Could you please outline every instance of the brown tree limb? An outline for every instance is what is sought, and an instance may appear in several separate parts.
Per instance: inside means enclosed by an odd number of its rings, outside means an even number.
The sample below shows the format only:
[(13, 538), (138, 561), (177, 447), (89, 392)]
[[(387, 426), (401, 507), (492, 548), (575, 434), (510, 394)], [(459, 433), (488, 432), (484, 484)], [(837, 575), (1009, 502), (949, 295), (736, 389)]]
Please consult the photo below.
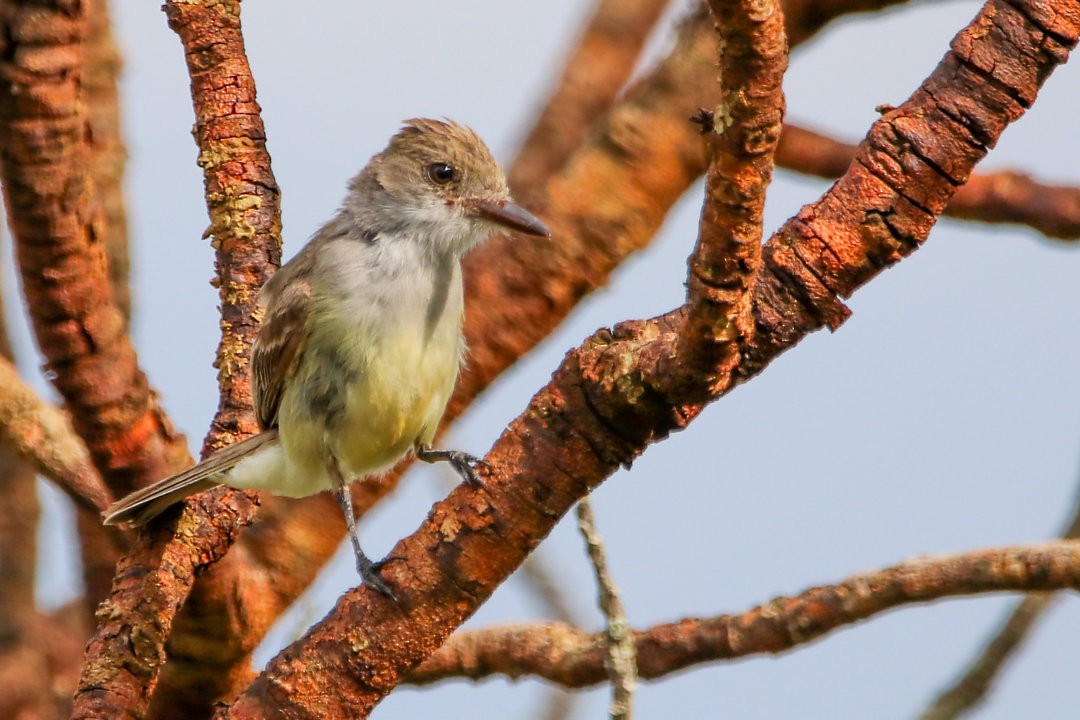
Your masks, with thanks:
[(79, 506), (91, 512), (94, 517), (110, 504), (113, 498), (94, 466), (86, 447), (75, 433), (68, 415), (41, 399), (19, 376), (18, 371), (10, 361), (0, 358), (0, 442), (35, 470), (54, 482)]
[(911, 0), (782, 0), (781, 4), (785, 18), (785, 25), (789, 43), (793, 47), (810, 39), (838, 17), (853, 14), (879, 11), (894, 6), (911, 3)]
[[(1000, 171), (984, 174), (973, 174), (957, 192), (946, 207), (944, 214), (952, 217), (989, 223), (1010, 223), (1026, 225), (1051, 238), (1073, 241), (1080, 240), (1080, 187), (1045, 185), (1024, 174), (1011, 171)], [(832, 179), (843, 174), (855, 155), (856, 147), (800, 127), (785, 124), (777, 155), (777, 164), (800, 173)]]
[[(196, 131), (217, 258), (217, 278), (221, 293), (222, 339), (217, 358), (221, 403), (204, 447), (204, 453), (254, 431), (247, 366), (248, 350), (259, 325), (255, 312), (257, 290), (280, 261), (280, 232), (279, 195), (269, 164), (263, 128), (240, 30), (238, 2), (169, 3), (165, 6), (171, 27), (178, 33), (185, 48), (196, 115)], [(142, 533), (130, 554), (120, 561), (113, 593), (99, 614), (100, 625), (86, 652), (86, 662), (75, 699), (73, 717), (143, 717), (165, 656), (164, 645), (179, 606), (187, 599), (196, 570), (219, 559), (232, 544), (240, 527), (255, 515), (251, 497), (243, 493), (220, 491), (195, 498), (174, 528), (160, 524)]]
[(112, 35), (108, 0), (89, 0), (87, 12), (87, 32), (83, 47), (84, 63), (82, 87), (90, 135), (90, 166), (95, 200), (101, 208), (102, 231), (113, 298), (116, 305), (125, 318), (131, 318), (131, 304), (129, 243), (126, 210), (122, 184), (126, 166), (127, 154), (122, 137), (118, 87), (118, 81), (123, 62)]
[[(921, 720), (950, 720), (966, 714), (979, 705), (987, 695), (1006, 664), (1025, 641), (1037, 622), (1052, 605), (1057, 596), (1043, 592), (1030, 594), (1018, 603), (1001, 626), (990, 638), (978, 656), (950, 687), (943, 690), (931, 701)], [(1062, 534), (1062, 538), (1067, 540), (1080, 538), (1080, 504), (1078, 504), (1071, 520)]]
[[(328, 618), (279, 655), (221, 717), (362, 717), (490, 595), (576, 500), (672, 430), (683, 427), (701, 410), (700, 406), (674, 404), (661, 392), (667, 368), (677, 361), (673, 352), (685, 315), (679, 311), (659, 319), (624, 323), (611, 332), (602, 331), (568, 355), (549, 383), (499, 439), (487, 457), (486, 490), (461, 486), (434, 507), (422, 527), (396, 545), (382, 574), (401, 599), (395, 603), (362, 587), (345, 595)], [(1080, 2), (1055, 2), (1052, 8), (1035, 0), (990, 0), (972, 23), (957, 36), (944, 59), (914, 96), (873, 125), (850, 171), (821, 198), (783, 227), (766, 246), (761, 281), (754, 287), (757, 331), (739, 375), (758, 373), (770, 360), (822, 325), (838, 326), (849, 313), (839, 301), (924, 242), (938, 213), (1011, 120), (1022, 115), (1053, 68), (1066, 60), (1080, 30)]]
[(785, 110), (782, 82), (787, 66), (787, 43), (779, 3), (757, 0), (736, 3), (716, 0), (709, 3), (716, 22), (721, 98), (714, 111), (702, 116), (704, 134), (709, 135), (711, 153), (697, 243), (689, 261), (686, 321), (680, 337), (679, 373), (708, 378), (704, 383), (675, 378), (675, 384), (702, 387), (704, 395), (685, 399), (695, 403), (714, 396), (730, 377), (754, 331), (751, 291), (761, 267), (763, 208)]
[[(641, 678), (656, 679), (699, 664), (765, 653), (779, 653), (805, 645), (836, 630), (901, 607), (974, 594), (1039, 590), (1080, 589), (1080, 542), (1059, 541), (1050, 543), (914, 559), (877, 571), (855, 575), (835, 584), (811, 588), (794, 597), (779, 597), (740, 614), (686, 619), (634, 632)], [(405, 682), (422, 685), (459, 676), (476, 680), (497, 675), (516, 679), (528, 676), (542, 678), (568, 688), (579, 688), (605, 682), (603, 633), (587, 632), (562, 623), (503, 626), (455, 634), (409, 675)]]
[(668, 0), (598, 0), (595, 10), (584, 28), (575, 48), (570, 54), (554, 90), (522, 145), (508, 174), (508, 182), (518, 198), (526, 201), (540, 193), (547, 182), (581, 144), (594, 121), (607, 111), (634, 69), (643, 45), (667, 4)]
[(0, 22), (3, 26), (0, 102), (0, 170), (22, 281), (35, 333), (57, 387), (65, 399), (74, 423), (111, 490), (125, 492), (162, 476), (188, 457), (183, 437), (174, 432), (150, 390), (111, 293), (102, 240), (101, 216), (91, 194), (87, 121), (80, 95), (81, 43), (86, 33), (85, 6), (58, 1), (44, 3), (7, 0), (0, 5)]
[[(715, 50), (707, 13), (700, 12), (688, 19), (672, 54), (630, 88), (588, 139), (563, 164), (557, 180), (557, 196), (543, 202), (545, 220), (568, 227), (557, 245), (521, 243), (509, 238), (493, 239), (468, 259), (467, 335), (470, 353), (467, 369), (445, 421), (452, 421), (492, 380), (550, 333), (584, 295), (605, 283), (612, 269), (649, 242), (671, 206), (707, 165), (706, 146), (684, 119), (699, 105), (713, 105), (718, 97), (713, 61)], [(249, 677), (248, 657), (274, 618), (290, 605), (340, 543), (344, 530), (336, 504), (321, 496), (290, 503), (267, 497), (259, 521), (240, 541), (246, 560), (226, 559), (211, 571), (220, 576), (234, 562), (250, 571), (232, 575), (233, 591), (220, 585), (218, 595), (226, 605), (215, 610), (204, 606), (206, 616), (225, 618), (229, 625), (223, 636), (208, 637), (199, 624), (180, 621), (173, 634), (186, 651), (170, 663), (160, 687), (162, 711), (176, 710), (174, 717), (198, 713), (217, 697), (233, 695)], [(361, 516), (396, 485), (397, 473), (353, 485), (354, 502)], [(799, 16), (803, 39), (842, 13), (871, 9), (869, 2), (831, 3), (828, 12)], [(580, 94), (559, 89), (544, 111), (588, 118), (590, 112), (566, 107), (568, 97), (587, 102)], [(259, 598), (256, 611), (243, 598)], [(519, 178), (517, 161), (508, 175)], [(658, 184), (640, 188), (640, 178)], [(568, 67), (563, 81), (578, 73)], [(550, 158), (544, 161), (551, 168), (560, 163)], [(528, 196), (532, 190), (518, 186)]]

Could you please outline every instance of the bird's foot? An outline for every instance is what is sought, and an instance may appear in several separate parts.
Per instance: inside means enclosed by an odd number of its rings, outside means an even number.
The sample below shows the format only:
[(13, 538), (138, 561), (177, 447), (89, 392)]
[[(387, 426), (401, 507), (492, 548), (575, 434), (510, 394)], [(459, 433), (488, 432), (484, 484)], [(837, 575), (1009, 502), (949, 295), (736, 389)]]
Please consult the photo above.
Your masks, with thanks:
[(373, 562), (361, 553), (356, 555), (356, 567), (365, 585), (381, 593), (397, 603), (398, 597), (380, 575), (381, 569), (389, 562), (400, 559), (396, 556), (390, 556), (381, 560)]
[(416, 449), (417, 458), (427, 463), (444, 462), (449, 463), (462, 479), (473, 487), (486, 490), (486, 485), (476, 472), (478, 467), (489, 467), (485, 461), (466, 452), (450, 450), (436, 450), (425, 446), (421, 446)]

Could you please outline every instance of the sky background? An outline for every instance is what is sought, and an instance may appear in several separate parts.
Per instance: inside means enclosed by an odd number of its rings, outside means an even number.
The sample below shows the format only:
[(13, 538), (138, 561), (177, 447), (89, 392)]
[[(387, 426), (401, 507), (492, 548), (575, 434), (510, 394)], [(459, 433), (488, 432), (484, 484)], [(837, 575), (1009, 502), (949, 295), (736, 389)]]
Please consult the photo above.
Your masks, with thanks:
[[(648, 450), (629, 472), (619, 472), (594, 493), (594, 507), (630, 620), (635, 626), (746, 610), (764, 601), (913, 557), (1052, 538), (1070, 515), (1080, 471), (1080, 378), (1075, 362), (1080, 346), (1070, 310), (1080, 306), (1077, 251), (1022, 229), (945, 221), (919, 252), (878, 278), (849, 301), (855, 315), (836, 333), (818, 332), (776, 361), (764, 374), (709, 408), (689, 429)], [(263, 0), (242, 5), (245, 33), (283, 201), (285, 254), (289, 258), (340, 203), (345, 183), (409, 116), (448, 116), (473, 126), (507, 165), (592, 4), (567, 0), (523, 4), (499, 2), (297, 3)], [(181, 48), (155, 3), (113, 0), (116, 29), (126, 63), (122, 94), (130, 160), (127, 188), (133, 247), (136, 341), (143, 366), (172, 418), (197, 450), (218, 402), (212, 360), (218, 334), (211, 247), (200, 238), (207, 222), (191, 129), (193, 118)], [(694, 668), (639, 688), (637, 718), (676, 718), (720, 714), (733, 718), (849, 717), (910, 718), (967, 661), (1015, 598), (990, 596), (900, 609), (784, 655)], [(980, 2), (926, 3), (836, 24), (795, 53), (785, 84), (790, 120), (854, 141), (863, 135), (882, 103), (900, 104), (935, 66), (953, 35), (975, 15)], [(564, 353), (599, 327), (667, 311), (683, 302), (685, 265), (695, 237), (702, 190), (696, 185), (673, 211), (655, 243), (619, 269), (610, 285), (585, 301), (552, 337), (498, 382), (455, 427), (447, 444), (482, 455), (548, 377)], [(1072, 595), (1056, 604), (978, 718), (1075, 717), (1075, 645), (1080, 633), (1080, 603)], [(1055, 71), (1030, 114), (1010, 128), (981, 169), (1012, 167), (1064, 184), (1078, 182), (1075, 126), (1080, 66)], [(546, 691), (541, 683), (490, 681), (398, 690), (377, 709), (375, 717), (531, 718)], [(364, 546), (377, 557), (416, 527), (445, 489), (439, 470), (422, 466), (361, 525)], [(540, 550), (585, 625), (599, 628), (589, 567), (572, 521), (563, 521)], [(325, 612), (356, 579), (350, 554), (343, 549), (297, 608), (276, 627), (257, 657), (261, 663)], [(46, 528), (40, 601), (51, 607), (78, 593), (71, 538)], [(765, 208), (768, 234), (829, 184), (778, 171)], [(522, 581), (511, 578), (469, 624), (474, 627), (541, 616), (543, 610)], [(605, 717), (608, 690), (584, 691), (575, 718)], [(670, 46), (670, 22), (649, 45), (654, 55)], [(45, 492), (50, 513), (67, 513), (53, 490)], [(23, 332), (23, 367), (38, 362)]]

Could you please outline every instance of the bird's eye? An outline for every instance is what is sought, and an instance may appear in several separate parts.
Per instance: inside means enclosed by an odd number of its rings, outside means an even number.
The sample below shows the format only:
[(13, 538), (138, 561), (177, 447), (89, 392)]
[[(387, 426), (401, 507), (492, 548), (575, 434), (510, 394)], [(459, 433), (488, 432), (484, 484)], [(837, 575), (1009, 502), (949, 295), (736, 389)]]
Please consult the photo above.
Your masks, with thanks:
[(456, 178), (456, 172), (454, 168), (447, 164), (443, 163), (433, 163), (427, 167), (427, 174), (430, 180), (437, 184), (445, 184)]

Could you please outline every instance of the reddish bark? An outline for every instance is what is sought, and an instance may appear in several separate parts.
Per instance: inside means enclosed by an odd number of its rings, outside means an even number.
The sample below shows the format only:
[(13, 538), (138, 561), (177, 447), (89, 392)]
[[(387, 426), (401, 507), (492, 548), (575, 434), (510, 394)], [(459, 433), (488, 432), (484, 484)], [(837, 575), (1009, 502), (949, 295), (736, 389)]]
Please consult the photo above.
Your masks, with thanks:
[(730, 379), (754, 330), (750, 294), (761, 265), (763, 208), (785, 109), (782, 82), (787, 66), (787, 43), (778, 3), (757, 1), (736, 3), (717, 0), (709, 4), (716, 20), (721, 100), (713, 112), (703, 112), (704, 133), (710, 137), (711, 154), (697, 244), (689, 260), (687, 314), (680, 339), (678, 372), (689, 377), (674, 384), (700, 387), (701, 394), (684, 399), (688, 402), (701, 402), (715, 396)]
[[(663, 318), (621, 324), (613, 333), (600, 332), (568, 356), (560, 368), (488, 454), (487, 491), (461, 486), (434, 508), (421, 529), (398, 544), (383, 575), (401, 599), (397, 604), (362, 587), (344, 596), (330, 616), (278, 657), (222, 717), (361, 717), (458, 626), (524, 558), (572, 504), (621, 465), (629, 464), (644, 448), (690, 421), (701, 407), (673, 405), (659, 390), (677, 359), (672, 352), (685, 315), (679, 311)], [(954, 41), (952, 50), (912, 98), (874, 124), (851, 169), (819, 202), (805, 208), (767, 243), (760, 282), (754, 288), (757, 334), (739, 374), (759, 372), (771, 359), (823, 324), (838, 325), (848, 313), (836, 295), (847, 295), (924, 242), (940, 210), (1004, 128), (1032, 102), (1041, 83), (1076, 43), (1080, 3), (991, 0)]]
[[(467, 373), (445, 420), (451, 421), (498, 375), (554, 328), (582, 295), (603, 284), (611, 269), (649, 242), (670, 206), (707, 164), (705, 145), (684, 118), (699, 105), (712, 105), (719, 94), (715, 88), (714, 47), (706, 13), (690, 17), (672, 56), (638, 82), (599, 125), (599, 134), (574, 151), (571, 162), (584, 169), (599, 158), (599, 173), (577, 171), (561, 181), (560, 199), (548, 202), (544, 218), (550, 222), (567, 213), (567, 226), (584, 228), (581, 241), (560, 240), (569, 250), (552, 258), (550, 246), (525, 247), (511, 239), (496, 239), (473, 254), (467, 270), (470, 356)], [(248, 571), (228, 576), (234, 591), (218, 591), (226, 606), (203, 611), (230, 624), (223, 640), (218, 634), (211, 643), (200, 624), (180, 621), (174, 632), (183, 651), (172, 657), (158, 692), (169, 698), (158, 706), (177, 717), (199, 713), (212, 699), (236, 693), (247, 676), (248, 657), (272, 620), (295, 599), (338, 545), (344, 529), (335, 503), (319, 496), (292, 503), (266, 497), (258, 525), (240, 539), (245, 559), (227, 559), (210, 572), (225, 577), (227, 564)], [(537, 120), (539, 125), (560, 130), (559, 138), (549, 138), (548, 156), (537, 163), (549, 168), (566, 167), (567, 137), (584, 133), (584, 126), (570, 127), (545, 116), (554, 113), (588, 122), (594, 111), (575, 108), (571, 102), (590, 102), (586, 96), (560, 87)], [(870, 2), (831, 3), (825, 13), (807, 13), (805, 3), (797, 3), (802, 13), (796, 19), (802, 40), (842, 13), (873, 9)], [(397, 473), (354, 485), (354, 501), (360, 515), (396, 487)], [(633, 172), (647, 178), (655, 169), (659, 177), (651, 195), (626, 186)], [(611, 55), (589, 53), (583, 48), (593, 33), (587, 29), (574, 63), (590, 58), (609, 67)], [(643, 15), (637, 14), (624, 45), (630, 46), (644, 29)], [(657, 139), (649, 145), (627, 142), (637, 135)], [(511, 179), (529, 173), (515, 164), (509, 169)], [(571, 66), (564, 75), (564, 83), (579, 75)], [(607, 32), (607, 20), (598, 28), (599, 12), (592, 31)], [(256, 608), (248, 607), (246, 598), (260, 598)], [(518, 192), (534, 193), (519, 182)], [(507, 292), (511, 302), (498, 297), (499, 292)]]
[(85, 5), (59, 1), (42, 3), (8, 0), (0, 6), (0, 21), (3, 25), (0, 101), (0, 161), (5, 199), (33, 327), (54, 382), (66, 401), (76, 428), (85, 441), (110, 488), (119, 494), (163, 476), (188, 458), (183, 437), (173, 431), (148, 386), (111, 293), (104, 252), (101, 215), (92, 197), (86, 115), (80, 97), (81, 43), (86, 33)]
[(600, 0), (574, 50), (569, 56), (560, 79), (524, 142), (508, 174), (508, 182), (519, 200), (526, 201), (541, 193), (547, 182), (581, 144), (595, 120), (608, 110), (633, 70), (641, 50), (651, 30), (667, 4), (667, 0)]
[(911, 0), (782, 0), (782, 6), (789, 43), (793, 47), (804, 42), (814, 36), (833, 20), (841, 16), (882, 10), (889, 7), (908, 3)]
[[(779, 597), (738, 615), (686, 619), (634, 632), (640, 677), (653, 680), (695, 665), (765, 653), (780, 653), (808, 643), (835, 630), (900, 607), (978, 593), (1080, 589), (1080, 542), (1057, 542), (1044, 545), (988, 550), (931, 558), (914, 559), (883, 570), (853, 576), (837, 584), (811, 588), (794, 597)], [(569, 688), (585, 687), (606, 681), (604, 640), (602, 633), (589, 633), (562, 622), (528, 625), (513, 625), (455, 634), (410, 674), (405, 683), (426, 684), (458, 676), (476, 680), (502, 674), (510, 678), (539, 677)]]
[[(1049, 237), (1064, 240), (1080, 240), (1080, 187), (1052, 186), (1041, 183), (1024, 174), (1010, 171), (1000, 171), (986, 174), (973, 174), (948, 203), (943, 213), (948, 216), (988, 223), (1013, 223), (1027, 225)], [(828, 178), (838, 177), (846, 171), (856, 152), (856, 147), (800, 127), (785, 125), (776, 157), (777, 165), (798, 172)]]
[[(196, 131), (215, 246), (221, 301), (223, 338), (217, 355), (221, 402), (203, 452), (243, 437), (254, 430), (247, 365), (248, 352), (258, 326), (255, 310), (257, 290), (280, 261), (280, 221), (277, 186), (270, 171), (264, 132), (240, 32), (238, 3), (169, 3), (166, 8), (171, 27), (178, 33), (186, 51), (196, 113)], [(255, 509), (250, 497), (242, 493), (220, 491), (194, 499), (175, 527), (163, 522), (142, 533), (129, 554), (120, 562), (112, 595), (99, 612), (99, 626), (86, 651), (86, 662), (75, 699), (73, 717), (143, 717), (165, 655), (164, 644), (179, 606), (188, 598), (196, 570), (219, 559), (232, 544), (240, 527), (252, 519)]]
[(84, 44), (85, 68), (82, 85), (89, 129), (91, 137), (90, 171), (93, 182), (95, 202), (101, 207), (102, 229), (114, 302), (126, 319), (131, 317), (131, 305), (129, 243), (126, 211), (122, 184), (126, 165), (127, 153), (122, 139), (118, 84), (122, 61), (111, 32), (108, 0), (89, 0), (87, 10), (87, 33)]

